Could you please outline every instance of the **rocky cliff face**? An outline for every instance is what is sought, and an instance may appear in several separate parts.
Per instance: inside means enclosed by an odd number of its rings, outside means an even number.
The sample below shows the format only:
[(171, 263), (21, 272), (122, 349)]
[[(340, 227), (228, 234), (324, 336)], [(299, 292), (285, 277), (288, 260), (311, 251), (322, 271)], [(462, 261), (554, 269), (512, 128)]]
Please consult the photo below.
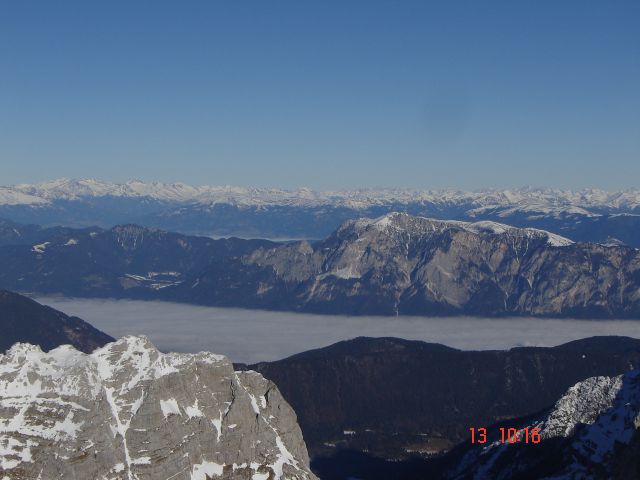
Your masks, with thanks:
[(533, 315), (599, 317), (640, 317), (640, 250), (624, 247), (607, 247), (595, 244), (576, 244), (565, 238), (540, 230), (515, 228), (491, 222), (471, 223), (435, 220), (396, 213), (373, 220), (348, 221), (326, 240), (313, 245), (303, 242), (272, 248), (261, 248), (243, 257), (241, 264), (235, 263), (202, 274), (193, 284), (181, 286), (183, 297), (205, 303), (244, 301), (243, 305), (323, 312), (362, 314), (422, 314)]
[(529, 428), (539, 427), (542, 441), (538, 445), (514, 444), (493, 442), (482, 448), (474, 449), (463, 457), (459, 465), (451, 476), (458, 479), (472, 478), (477, 480), (490, 479), (535, 478), (574, 479), (636, 479), (640, 477), (640, 369), (615, 377), (592, 377), (573, 386), (557, 402), (547, 415), (530, 423)]
[(64, 478), (125, 480), (186, 479), (196, 480), (223, 479), (271, 480), (280, 479), (316, 479), (309, 469), (307, 451), (294, 413), (273, 384), (254, 371), (236, 372), (225, 357), (207, 353), (193, 354), (161, 354), (145, 337), (126, 337), (87, 355), (65, 345), (46, 353), (29, 344), (16, 344), (0, 359), (0, 479), (45, 479)]

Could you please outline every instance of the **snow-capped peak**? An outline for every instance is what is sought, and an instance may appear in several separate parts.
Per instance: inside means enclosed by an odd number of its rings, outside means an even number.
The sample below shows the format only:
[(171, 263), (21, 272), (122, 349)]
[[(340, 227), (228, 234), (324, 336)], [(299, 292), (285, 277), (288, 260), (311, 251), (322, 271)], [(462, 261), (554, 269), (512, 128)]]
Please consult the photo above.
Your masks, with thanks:
[(467, 222), (452, 220), (441, 220), (417, 216), (413, 216), (399, 212), (392, 212), (374, 219), (362, 219), (346, 222), (345, 227), (353, 225), (358, 229), (373, 228), (380, 231), (390, 230), (399, 231), (411, 231), (438, 232), (449, 229), (460, 229), (479, 235), (518, 235), (536, 238), (546, 237), (548, 246), (562, 247), (572, 245), (573, 241), (559, 235), (543, 230), (531, 228), (519, 228), (491, 221)]

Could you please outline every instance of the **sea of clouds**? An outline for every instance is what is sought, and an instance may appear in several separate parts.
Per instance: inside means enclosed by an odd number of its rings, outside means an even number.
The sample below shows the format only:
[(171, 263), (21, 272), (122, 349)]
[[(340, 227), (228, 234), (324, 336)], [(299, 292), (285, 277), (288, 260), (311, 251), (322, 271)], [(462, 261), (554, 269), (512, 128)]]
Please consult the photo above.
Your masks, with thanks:
[(339, 341), (360, 336), (381, 337), (391, 336), (444, 344), (455, 348), (480, 350), (510, 348), (516, 346), (552, 346), (581, 338), (599, 335), (620, 335), (640, 337), (640, 321), (548, 319), (520, 317), (502, 318), (448, 317), (394, 317), (317, 315), (242, 309), (205, 307), (174, 303), (123, 300), (83, 299), (52, 297), (40, 297), (35, 300), (71, 315), (76, 315), (116, 338), (130, 334), (145, 334), (160, 350), (187, 352), (210, 351), (228, 356), (232, 361), (248, 363), (280, 359), (306, 350), (326, 346)]

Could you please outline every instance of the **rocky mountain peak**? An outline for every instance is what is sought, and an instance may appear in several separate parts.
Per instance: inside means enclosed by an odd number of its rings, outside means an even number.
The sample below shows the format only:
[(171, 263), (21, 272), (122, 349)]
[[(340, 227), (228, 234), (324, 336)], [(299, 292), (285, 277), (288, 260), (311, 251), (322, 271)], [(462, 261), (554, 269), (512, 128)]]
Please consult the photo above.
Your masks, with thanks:
[(4, 473), (14, 478), (94, 478), (140, 480), (163, 478), (204, 480), (209, 478), (284, 479), (315, 479), (309, 469), (307, 451), (294, 413), (274, 385), (255, 372), (236, 372), (225, 357), (209, 353), (190, 354), (160, 353), (146, 337), (125, 337), (88, 355), (68, 346), (59, 347), (47, 353), (29, 344), (17, 344), (0, 357), (0, 465)]
[[(242, 285), (254, 298), (257, 305), (346, 313), (403, 314), (452, 314), (457, 313), (558, 315), (575, 316), (633, 316), (639, 298), (635, 289), (640, 259), (637, 251), (627, 248), (578, 243), (543, 230), (513, 227), (494, 222), (478, 222), (446, 221), (394, 212), (377, 218), (347, 221), (327, 239), (311, 244), (294, 243), (258, 249), (243, 257), (243, 276), (250, 269), (251, 286)], [(207, 284), (215, 283), (220, 292), (229, 290), (227, 276), (208, 271)]]
[[(623, 458), (636, 458), (634, 468), (640, 468), (637, 458), (637, 449), (640, 438), (640, 370), (636, 369), (619, 376), (609, 377), (601, 376), (589, 378), (574, 385), (559, 399), (546, 415), (529, 424), (528, 429), (539, 428), (541, 442), (539, 446), (493, 442), (482, 448), (470, 451), (461, 461), (453, 478), (513, 478), (522, 472), (538, 475), (538, 478), (628, 478), (638, 478), (634, 476), (619, 475), (621, 471), (630, 470)], [(540, 450), (545, 444), (554, 445), (552, 455), (546, 450)]]
[(465, 222), (454, 220), (442, 220), (411, 215), (400, 212), (392, 212), (374, 219), (364, 218), (345, 222), (337, 232), (345, 232), (352, 231), (358, 236), (368, 233), (390, 235), (397, 233), (403, 233), (414, 236), (437, 235), (448, 231), (453, 233), (458, 232), (468, 232), (475, 235), (482, 236), (494, 235), (505, 238), (536, 239), (544, 239), (549, 246), (567, 246), (573, 244), (573, 241), (556, 234), (539, 229), (529, 228), (519, 228), (492, 221)]

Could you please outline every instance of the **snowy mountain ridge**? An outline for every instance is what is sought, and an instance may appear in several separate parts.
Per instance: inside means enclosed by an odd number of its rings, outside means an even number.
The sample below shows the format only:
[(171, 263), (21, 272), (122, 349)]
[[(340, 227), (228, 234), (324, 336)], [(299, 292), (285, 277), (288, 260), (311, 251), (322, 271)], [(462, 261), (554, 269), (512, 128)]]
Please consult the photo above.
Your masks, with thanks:
[(375, 228), (382, 231), (390, 229), (398, 231), (406, 231), (409, 224), (409, 229), (416, 229), (425, 233), (429, 230), (439, 233), (449, 229), (460, 229), (478, 235), (491, 235), (522, 236), (532, 238), (546, 238), (548, 246), (566, 246), (576, 243), (569, 239), (545, 230), (530, 228), (519, 228), (497, 222), (489, 221), (468, 222), (453, 220), (442, 220), (410, 215), (402, 212), (391, 212), (375, 219), (364, 218), (342, 224), (341, 229), (345, 229), (352, 225), (357, 229)]
[(490, 209), (511, 207), (521, 211), (548, 213), (560, 212), (579, 215), (595, 215), (601, 209), (631, 212), (640, 208), (640, 189), (611, 192), (598, 189), (586, 189), (578, 191), (544, 188), (489, 189), (475, 191), (445, 190), (429, 190), (394, 188), (378, 188), (330, 191), (318, 191), (306, 188), (292, 190), (273, 188), (255, 188), (231, 186), (193, 186), (181, 183), (144, 182), (136, 179), (122, 183), (114, 183), (93, 179), (73, 179), (63, 178), (44, 182), (0, 187), (0, 205), (30, 205), (47, 204), (56, 200), (77, 200), (102, 197), (147, 198), (165, 202), (192, 203), (204, 205), (229, 204), (241, 206), (279, 205), (298, 206), (339, 206), (362, 209), (377, 205), (420, 203), (431, 203), (449, 206), (457, 204), (464, 205), (471, 204), (474, 208), (468, 212), (478, 215)]

